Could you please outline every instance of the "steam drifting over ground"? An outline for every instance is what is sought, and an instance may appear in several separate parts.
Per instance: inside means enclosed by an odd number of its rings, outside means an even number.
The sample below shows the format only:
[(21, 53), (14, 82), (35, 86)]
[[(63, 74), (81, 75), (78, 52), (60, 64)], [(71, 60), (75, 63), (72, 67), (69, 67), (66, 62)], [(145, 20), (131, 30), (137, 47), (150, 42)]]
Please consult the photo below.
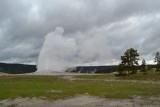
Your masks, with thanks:
[(111, 55), (109, 47), (107, 47), (107, 36), (105, 35), (103, 35), (103, 31), (88, 32), (84, 34), (83, 33), (79, 33), (77, 31), (74, 36), (70, 35), (64, 35), (64, 30), (62, 27), (58, 27), (53, 31), (51, 32), (46, 35), (44, 43), (41, 51), (39, 56), (38, 65), (37, 67), (39, 72), (42, 71), (51, 71), (62, 72), (68, 68), (73, 67), (80, 65), (90, 65), (105, 64), (111, 59)]

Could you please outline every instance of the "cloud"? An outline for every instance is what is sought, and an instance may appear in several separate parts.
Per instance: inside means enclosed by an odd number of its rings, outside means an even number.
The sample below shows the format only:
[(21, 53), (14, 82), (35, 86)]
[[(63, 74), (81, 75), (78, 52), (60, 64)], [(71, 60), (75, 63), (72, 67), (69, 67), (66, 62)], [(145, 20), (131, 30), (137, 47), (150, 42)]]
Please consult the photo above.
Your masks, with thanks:
[[(124, 52), (128, 48), (132, 47), (136, 49), (140, 52), (141, 58), (145, 58), (149, 61), (153, 59), (155, 51), (159, 50), (159, 40), (160, 42), (159, 32), (160, 26), (157, 24), (160, 23), (160, 6), (159, 8), (160, 2), (159, 1), (145, 0), (120, 0), (76, 0), (45, 0), (47, 1), (39, 0), (13, 0), (15, 1), (7, 0), (1, 0), (0, 3), (0, 61), (6, 62), (21, 63), (37, 63), (39, 54), (42, 49), (44, 40), (46, 35), (52, 34), (58, 26), (62, 27), (64, 31), (63, 35), (59, 37), (55, 36), (53, 40), (55, 42), (53, 46), (57, 46), (58, 50), (58, 46), (63, 47), (63, 45), (68, 46), (64, 52), (68, 50), (73, 51), (74, 54), (70, 54), (78, 57), (72, 61), (78, 60), (78, 63), (82, 64), (111, 64), (119, 61), (120, 57)], [(55, 39), (60, 39), (60, 41), (56, 43)]]

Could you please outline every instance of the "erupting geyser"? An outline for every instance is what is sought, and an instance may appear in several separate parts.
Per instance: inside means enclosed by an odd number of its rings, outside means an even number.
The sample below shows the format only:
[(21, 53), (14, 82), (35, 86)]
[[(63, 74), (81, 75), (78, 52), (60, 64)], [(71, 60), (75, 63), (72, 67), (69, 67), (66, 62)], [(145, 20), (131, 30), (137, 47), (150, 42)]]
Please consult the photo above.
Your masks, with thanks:
[(61, 27), (57, 27), (55, 30), (55, 31), (48, 33), (46, 37), (41, 51), (39, 56), (37, 68), (39, 73), (40, 72), (42, 71), (45, 72), (63, 72), (67, 69), (71, 67), (74, 67), (78, 65), (97, 65), (106, 64), (106, 61), (110, 61), (108, 60), (111, 59), (110, 51), (108, 47), (107, 46), (107, 36), (103, 35), (103, 34), (93, 33), (91, 32), (86, 34), (80, 33), (77, 37), (76, 33), (74, 34), (68, 35), (62, 34), (64, 33), (64, 29)]
[(62, 72), (69, 67), (73, 66), (70, 59), (71, 59), (76, 50), (74, 42), (69, 42), (72, 40), (68, 38), (64, 38), (63, 35), (64, 29), (60, 27), (57, 27), (55, 31), (53, 32), (48, 33), (46, 37), (45, 36), (45, 41), (43, 45), (42, 49), (39, 56), (38, 64), (37, 69), (38, 67), (38, 71), (49, 71)]

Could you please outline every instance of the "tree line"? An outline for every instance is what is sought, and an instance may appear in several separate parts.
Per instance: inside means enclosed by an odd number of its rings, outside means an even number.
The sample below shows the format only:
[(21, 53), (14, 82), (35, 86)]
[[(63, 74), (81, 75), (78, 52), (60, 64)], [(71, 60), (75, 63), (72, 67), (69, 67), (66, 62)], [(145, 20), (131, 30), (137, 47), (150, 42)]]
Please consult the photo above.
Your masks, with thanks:
[[(145, 59), (142, 60), (142, 63), (139, 67), (138, 59), (139, 61), (139, 56), (140, 56), (138, 52), (136, 52), (138, 51), (132, 48), (128, 49), (127, 49), (124, 54), (125, 55), (121, 56), (121, 62), (118, 67), (118, 72), (117, 76), (128, 76), (134, 74), (136, 74), (138, 69), (145, 74), (147, 74), (147, 70), (148, 71)], [(156, 71), (160, 71), (160, 53), (158, 50), (155, 55), (154, 61), (156, 62), (155, 69), (156, 67)]]

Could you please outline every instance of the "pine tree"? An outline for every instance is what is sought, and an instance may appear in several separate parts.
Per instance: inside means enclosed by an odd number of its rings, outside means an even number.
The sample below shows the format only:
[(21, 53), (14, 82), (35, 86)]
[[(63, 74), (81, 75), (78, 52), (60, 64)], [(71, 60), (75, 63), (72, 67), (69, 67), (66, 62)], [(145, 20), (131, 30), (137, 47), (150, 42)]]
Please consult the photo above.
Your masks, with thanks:
[(160, 55), (159, 51), (157, 51), (155, 57), (155, 62), (157, 62), (157, 64), (160, 64)]
[(141, 68), (141, 72), (145, 72), (146, 73), (147, 72), (146, 63), (145, 59), (143, 59), (142, 62)]
[(158, 50), (155, 55), (155, 62), (157, 63), (156, 66), (156, 70), (159, 71), (160, 71), (160, 52)]
[(123, 56), (121, 56), (121, 61), (120, 65), (123, 65), (125, 69), (128, 73), (128, 77), (130, 75), (130, 71), (132, 71), (132, 73), (136, 73), (135, 70), (135, 65), (138, 65), (139, 55), (137, 51), (138, 50), (136, 50), (132, 48), (128, 49), (127, 49)]

